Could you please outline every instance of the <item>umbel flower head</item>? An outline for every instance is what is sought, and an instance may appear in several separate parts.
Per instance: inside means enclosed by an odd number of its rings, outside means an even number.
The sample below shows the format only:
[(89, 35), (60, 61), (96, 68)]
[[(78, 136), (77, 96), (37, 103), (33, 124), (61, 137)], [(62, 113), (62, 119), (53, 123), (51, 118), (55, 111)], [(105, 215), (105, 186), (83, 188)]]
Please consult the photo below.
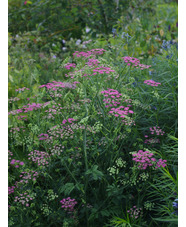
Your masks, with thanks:
[(64, 66), (66, 69), (75, 68), (76, 66), (76, 64), (74, 63), (68, 63)]
[(123, 58), (125, 63), (127, 63), (128, 66), (131, 66), (136, 68), (140, 68), (141, 70), (151, 67), (151, 65), (148, 65), (140, 64), (140, 60), (136, 58), (128, 56), (124, 56), (126, 57), (121, 57)]
[(142, 208), (138, 208), (135, 206), (134, 206), (128, 210), (126, 211), (129, 213), (130, 217), (136, 219), (140, 217), (141, 215), (142, 217)]
[(61, 207), (66, 211), (69, 213), (70, 213), (74, 212), (74, 208), (77, 203), (78, 202), (74, 199), (72, 199), (69, 197), (67, 198), (65, 198), (60, 201), (60, 203), (63, 205)]
[(74, 57), (85, 57), (86, 58), (90, 56), (101, 55), (107, 50), (101, 49), (92, 49), (92, 50), (85, 52), (83, 52), (75, 51), (73, 54)]
[(161, 83), (153, 81), (154, 80), (145, 80), (144, 83), (146, 83), (146, 84), (151, 86), (155, 86), (158, 87), (156, 86), (161, 85)]
[(140, 169), (144, 169), (144, 170), (149, 166), (157, 165), (155, 167), (155, 169), (162, 167), (164, 167), (167, 165), (164, 163), (168, 161), (166, 160), (159, 159), (158, 162), (155, 158), (151, 157), (155, 154), (148, 152), (150, 151), (144, 151), (140, 150), (136, 153), (131, 155), (135, 158), (131, 159), (136, 162), (137, 164), (138, 162), (138, 168)]

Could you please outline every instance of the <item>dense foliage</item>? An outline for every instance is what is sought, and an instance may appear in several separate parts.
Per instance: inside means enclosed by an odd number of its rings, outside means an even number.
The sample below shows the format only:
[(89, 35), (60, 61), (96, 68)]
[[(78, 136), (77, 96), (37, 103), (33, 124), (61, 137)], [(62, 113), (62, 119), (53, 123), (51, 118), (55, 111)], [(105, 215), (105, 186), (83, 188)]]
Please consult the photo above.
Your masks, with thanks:
[(147, 226), (177, 226), (178, 208), (178, 123), (177, 119), (178, 109), (177, 97), (178, 93), (177, 73), (178, 74), (177, 1), (130, 1), (98, 0), (69, 1), (47, 0), (18, 1), (13, 0), (9, 2), (9, 100), (9, 124), (8, 163), (9, 179), (8, 192), (9, 226), (61, 226), (65, 227), (78, 226), (98, 227), (103, 226)]

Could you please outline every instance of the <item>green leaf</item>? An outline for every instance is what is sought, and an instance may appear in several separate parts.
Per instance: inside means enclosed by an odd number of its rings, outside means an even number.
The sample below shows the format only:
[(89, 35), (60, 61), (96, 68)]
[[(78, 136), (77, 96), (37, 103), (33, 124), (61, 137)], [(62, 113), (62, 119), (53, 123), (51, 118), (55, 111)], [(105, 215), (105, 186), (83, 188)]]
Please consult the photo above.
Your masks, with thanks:
[(101, 179), (104, 175), (101, 171), (97, 170), (98, 166), (96, 165), (93, 166), (93, 167), (85, 172), (85, 175), (91, 175), (91, 177), (95, 180)]
[(111, 213), (107, 210), (104, 210), (100, 212), (102, 216), (106, 216), (107, 218), (110, 214)]
[(179, 139), (171, 135), (168, 135), (169, 138), (175, 141), (179, 141), (177, 140)]
[(163, 219), (159, 218), (155, 218), (153, 219), (157, 221), (168, 222), (176, 222), (177, 224), (178, 220), (179, 219), (175, 218), (169, 219), (171, 218)]
[(11, 82), (14, 82), (13, 78), (9, 73), (8, 77)]
[(32, 2), (31, 1), (27, 1), (27, 4), (32, 4)]
[(70, 195), (70, 194), (73, 190), (75, 187), (74, 183), (66, 183), (65, 185), (61, 187), (59, 191), (61, 192), (59, 193), (63, 193), (66, 195), (64, 196)]

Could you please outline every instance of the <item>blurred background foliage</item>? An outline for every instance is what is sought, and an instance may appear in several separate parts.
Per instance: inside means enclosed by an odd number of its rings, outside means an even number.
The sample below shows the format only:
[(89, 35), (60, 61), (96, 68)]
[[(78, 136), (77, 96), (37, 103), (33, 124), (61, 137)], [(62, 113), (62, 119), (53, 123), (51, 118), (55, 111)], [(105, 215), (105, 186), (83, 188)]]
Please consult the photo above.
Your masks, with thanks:
[[(80, 38), (83, 34), (83, 30), (85, 27), (89, 27), (92, 38), (101, 33), (107, 40), (110, 33), (112, 33), (114, 27), (117, 30), (124, 30), (130, 33), (133, 36), (135, 31), (135, 39), (140, 41), (140, 45), (144, 46), (146, 41), (149, 39), (152, 34), (160, 35), (162, 37), (166, 37), (167, 31), (171, 31), (170, 38), (175, 38), (176, 27), (177, 23), (177, 1), (169, 0), (154, 0), (131, 0), (133, 1), (125, 0), (33, 0), (29, 1), (17, 0), (9, 0), (9, 31), (13, 36), (20, 32), (26, 32), (28, 36), (30, 31), (37, 31), (37, 35), (40, 39), (36, 37), (30, 37), (31, 40), (38, 44), (39, 48), (49, 42), (57, 42), (61, 39), (68, 40), (70, 37), (75, 38)], [(142, 35), (142, 30), (144, 31)]]
[[(174, 0), (92, 0), (9, 0), (9, 15), (9, 96), (13, 95), (11, 91), (20, 86), (30, 86), (37, 83), (39, 84), (48, 82), (52, 79), (56, 79), (63, 74), (61, 66), (62, 61), (71, 55), (76, 51), (86, 51), (92, 48), (103, 48), (110, 51), (108, 57), (115, 59), (125, 55), (136, 56), (140, 59), (144, 59), (144, 63), (150, 63), (149, 60), (158, 55), (162, 55), (162, 46), (163, 40), (172, 40), (177, 43), (178, 33), (178, 2)], [(30, 78), (30, 74), (32, 78), (28, 80), (25, 78)]]

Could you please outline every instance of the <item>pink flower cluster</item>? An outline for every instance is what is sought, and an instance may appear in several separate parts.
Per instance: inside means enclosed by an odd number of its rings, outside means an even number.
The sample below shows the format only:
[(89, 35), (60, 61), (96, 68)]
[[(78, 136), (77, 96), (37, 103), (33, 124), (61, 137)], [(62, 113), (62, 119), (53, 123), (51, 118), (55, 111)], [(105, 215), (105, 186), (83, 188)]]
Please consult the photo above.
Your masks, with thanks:
[(121, 121), (126, 125), (130, 125), (128, 126), (135, 125), (136, 125), (134, 120), (130, 119), (125, 119)]
[(134, 158), (132, 160), (139, 164), (138, 167), (140, 169), (144, 169), (144, 170), (149, 166), (154, 166), (152, 165), (157, 164), (155, 168), (162, 167), (160, 166), (164, 167), (167, 165), (164, 163), (168, 161), (160, 159), (158, 160), (160, 161), (156, 161), (156, 159), (151, 157), (155, 154), (148, 152), (150, 151), (147, 151), (139, 150), (138, 153), (132, 154), (132, 155)]
[(164, 163), (168, 161), (166, 160), (159, 159), (159, 160), (156, 164), (156, 168), (155, 166), (156, 169), (161, 167), (165, 167), (167, 165)]
[(131, 109), (130, 111), (129, 108), (131, 105), (127, 105), (127, 107), (123, 106), (121, 106), (117, 108), (111, 108), (111, 111), (108, 112), (112, 114), (116, 117), (120, 117), (119, 116), (122, 118), (125, 118), (127, 114), (128, 116), (129, 113), (133, 114), (134, 113)]
[(95, 66), (99, 66), (97, 65), (101, 63), (96, 59), (88, 59), (88, 62), (84, 63), (90, 67)]
[(8, 159), (13, 159), (10, 157), (14, 155), (13, 154), (9, 149), (8, 152)]
[(28, 104), (29, 107), (24, 106), (24, 111), (25, 113), (31, 111), (39, 109), (42, 109), (40, 108), (44, 105), (39, 103), (38, 104), (34, 103), (31, 104)]
[(153, 81), (154, 80), (145, 80), (144, 83), (146, 83), (146, 84), (151, 86), (155, 86), (158, 87), (156, 86), (161, 85), (161, 83)]
[(18, 187), (18, 184), (21, 184), (19, 183), (23, 184), (23, 183), (27, 184), (29, 180), (31, 181), (35, 181), (39, 174), (38, 173), (38, 172), (31, 170), (29, 170), (25, 172), (21, 172), (21, 175), (19, 176), (21, 179), (20, 181), (16, 181), (15, 185)]
[(19, 101), (21, 99), (17, 97), (10, 97), (12, 98), (8, 99), (8, 102), (11, 103), (17, 101)]
[(8, 114), (10, 115), (10, 114), (14, 115), (24, 112), (26, 113), (27, 112), (39, 109), (41, 109), (42, 106), (43, 108), (49, 104), (51, 102), (45, 102), (47, 103), (39, 104), (41, 103), (35, 104), (37, 103), (28, 104), (28, 106), (24, 105), (21, 109), (14, 110), (9, 112)]
[(73, 213), (74, 212), (74, 208), (77, 203), (75, 199), (71, 199), (70, 197), (66, 198), (65, 198), (60, 201), (60, 203), (63, 205), (61, 207), (66, 211), (69, 213)]
[(35, 164), (36, 162), (38, 166), (44, 166), (49, 164), (48, 159), (49, 161), (50, 156), (47, 152), (35, 150), (28, 154), (29, 158), (28, 157), (29, 161), (31, 159)]
[(139, 68), (142, 70), (146, 68), (152, 67), (150, 66), (152, 65), (148, 65), (140, 64), (140, 60), (136, 58), (128, 56), (124, 56), (126, 57), (121, 57), (123, 58), (125, 63), (127, 63), (128, 66), (130, 66), (134, 67)]
[(19, 160), (12, 159), (10, 163), (11, 166), (12, 164), (15, 168), (19, 168), (19, 167), (24, 165), (24, 162), (23, 162)]
[(61, 110), (63, 109), (60, 103), (55, 103), (54, 101), (54, 105), (52, 105), (49, 109), (44, 112), (49, 114), (47, 115), (46, 115), (42, 118), (46, 118), (51, 119), (49, 118), (55, 119), (55, 115), (58, 114), (56, 115), (61, 115), (62, 114)]
[(20, 115), (18, 116), (17, 117), (18, 120), (23, 120), (27, 121), (27, 116), (23, 115)]
[(76, 87), (75, 83), (76, 83), (78, 82), (74, 82), (74, 84), (66, 82), (60, 82), (54, 81), (50, 83), (48, 83), (44, 85), (39, 86), (39, 88), (46, 87), (47, 89), (51, 89), (55, 91), (56, 90), (58, 89), (56, 88), (70, 88), (75, 89)]
[(23, 87), (24, 88), (19, 88), (14, 91), (18, 91), (31, 90), (29, 88)]
[(66, 69), (75, 68), (76, 66), (76, 64), (74, 63), (68, 63), (64, 66)]
[[(143, 142), (146, 144), (153, 144), (160, 143), (160, 140), (156, 138), (149, 138), (151, 139), (147, 139)], [(148, 137), (148, 136), (147, 135), (147, 137)]]
[[(46, 143), (52, 145), (54, 143), (54, 139), (55, 140), (59, 141), (60, 137), (62, 139), (73, 139), (74, 137), (74, 132), (77, 130), (85, 129), (85, 126), (83, 125), (78, 124), (71, 121), (73, 123), (71, 123), (68, 121), (69, 124), (66, 124), (67, 122), (66, 120), (65, 124), (58, 125), (56, 125), (51, 128), (46, 132), (49, 134), (43, 134), (43, 133), (38, 136), (39, 138), (40, 136), (39, 140), (46, 140)], [(87, 128), (87, 131), (92, 132), (92, 129), (89, 125)]]
[(133, 208), (129, 208), (131, 209), (126, 211), (129, 213), (129, 214), (131, 218), (135, 218), (136, 219), (141, 215), (142, 215), (141, 211), (142, 213), (142, 208), (138, 208), (135, 206), (131, 207)]
[[(54, 135), (54, 137), (56, 137), (63, 138), (60, 136), (68, 136), (74, 134), (74, 133), (70, 126), (68, 124), (67, 126), (62, 128), (63, 129), (59, 129), (55, 130), (55, 129), (57, 126), (52, 127), (50, 131), (49, 129), (48, 132), (49, 134), (45, 134), (43, 133), (38, 136), (39, 138), (39, 140), (49, 140), (47, 139), (52, 140)], [(65, 119), (63, 120), (61, 125), (63, 125), (67, 123), (69, 123), (73, 125), (73, 121), (77, 121), (76, 120), (72, 118), (68, 118), (67, 120)], [(50, 136), (48, 135), (50, 134)]]
[(92, 74), (95, 75), (96, 75), (96, 73), (104, 74), (105, 73), (109, 74), (111, 72), (115, 72), (115, 70), (112, 70), (112, 69), (108, 67), (101, 66), (92, 70), (94, 71), (92, 72), (96, 72)]
[(161, 130), (159, 126), (157, 127), (154, 126), (153, 128), (149, 128), (151, 132), (151, 134), (162, 135), (166, 134), (164, 133), (166, 132), (162, 131), (162, 128)]
[[(73, 138), (74, 130), (76, 127), (76, 126), (73, 122), (71, 125), (67, 125), (62, 127), (54, 126), (50, 129), (47, 131), (48, 135), (49, 136), (42, 137), (42, 139), (40, 138), (39, 140), (46, 140), (48, 144), (49, 143), (53, 144), (54, 139), (59, 140), (59, 138), (64, 138), (66, 139), (70, 137), (71, 139)], [(62, 123), (61, 125), (63, 125)], [(47, 135), (46, 133), (45, 135)]]
[(13, 187), (8, 187), (8, 194), (10, 194), (14, 193), (14, 190), (15, 186), (11, 186)]
[(76, 81), (72, 83), (66, 82), (62, 83), (64, 82), (58, 82), (54, 81), (51, 83), (49, 83), (45, 85), (41, 85), (40, 88), (42, 87), (46, 87), (48, 91), (50, 96), (55, 98), (59, 98), (63, 96), (64, 96), (63, 92), (65, 88), (68, 89), (75, 89), (76, 87), (76, 83), (80, 83), (77, 81)]
[(62, 124), (64, 124), (68, 122), (68, 123), (72, 123), (73, 121), (77, 121), (76, 120), (72, 118), (68, 118), (68, 120), (64, 119), (62, 122)]
[[(110, 105), (107, 105), (105, 106), (106, 108), (114, 106), (117, 106), (121, 104), (122, 96), (117, 90), (111, 89), (107, 89), (109, 90), (101, 91), (101, 93), (107, 98), (102, 101)], [(131, 106), (130, 104), (126, 106), (120, 106), (116, 108), (113, 107), (109, 112), (111, 114), (115, 116), (115, 117), (119, 117), (120, 116), (121, 118), (125, 118), (129, 113), (133, 114), (134, 112), (128, 108), (132, 107)], [(124, 100), (124, 102), (131, 102), (131, 100)]]
[(19, 198), (18, 196), (16, 196), (14, 201), (23, 204), (21, 205), (26, 205), (24, 206), (29, 207), (29, 203), (28, 202), (33, 200), (33, 196), (32, 198), (26, 191), (24, 194), (20, 194)]
[(38, 136), (39, 138), (39, 140), (46, 140), (50, 137), (48, 136), (50, 135), (42, 133)]
[(74, 72), (70, 72), (67, 74), (65, 74), (65, 77), (71, 77), (69, 78), (74, 79), (75, 73), (76, 72), (78, 72), (76, 71)]
[[(158, 127), (154, 126), (154, 127), (149, 128), (151, 135), (155, 135), (160, 136), (161, 135), (162, 137), (165, 133), (166, 132), (162, 131), (158, 125)], [(160, 143), (160, 140), (156, 138), (151, 138), (147, 139), (143, 142), (147, 144)], [(143, 136), (146, 138), (148, 138), (148, 135)]]
[(11, 115), (15, 115), (23, 112), (23, 110), (21, 109), (15, 109), (17, 110), (13, 110), (9, 112), (8, 111), (8, 115), (13, 114)]
[(23, 126), (20, 126), (20, 129), (19, 127), (11, 128), (10, 131), (11, 132), (14, 134), (17, 132), (21, 131), (22, 129), (22, 132), (25, 132), (25, 130)]
[(73, 54), (74, 57), (85, 57), (86, 58), (93, 55), (101, 55), (107, 50), (101, 49), (92, 49), (92, 50), (85, 52), (83, 52), (75, 51)]
[(117, 90), (107, 88), (109, 89), (102, 91), (101, 92), (102, 95), (103, 93), (106, 98), (107, 99), (103, 99), (103, 102), (107, 103), (105, 104), (110, 104), (105, 106), (106, 108), (109, 107), (116, 106), (120, 104), (122, 102), (120, 102), (122, 99), (122, 94), (117, 91)]

